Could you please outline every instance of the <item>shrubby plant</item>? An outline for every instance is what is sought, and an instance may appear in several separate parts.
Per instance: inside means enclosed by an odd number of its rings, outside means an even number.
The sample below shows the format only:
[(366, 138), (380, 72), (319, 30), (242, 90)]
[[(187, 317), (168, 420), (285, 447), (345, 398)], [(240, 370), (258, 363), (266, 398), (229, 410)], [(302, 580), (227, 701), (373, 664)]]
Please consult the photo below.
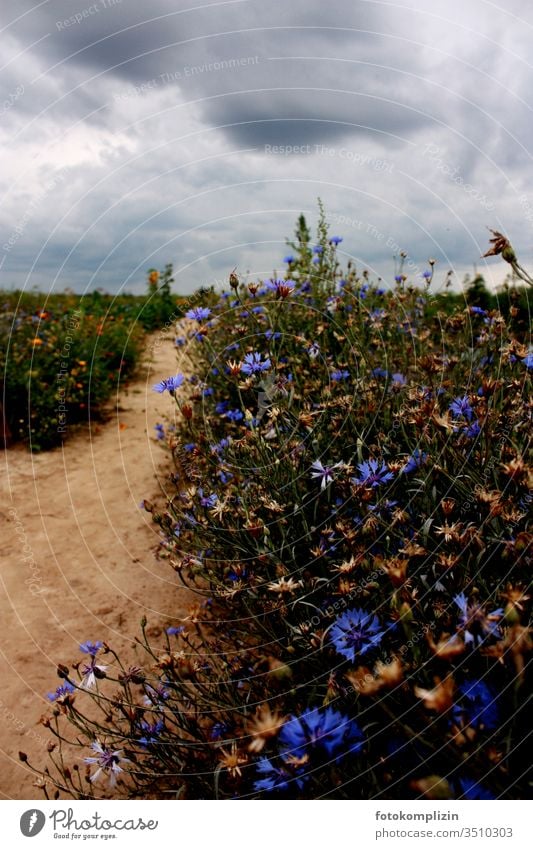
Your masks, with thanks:
[(62, 682), (52, 698), (53, 714), (43, 720), (56, 737), (53, 764), (39, 779), (48, 794), (175, 798), (524, 798), (529, 794), (527, 745), (530, 705), (530, 513), (532, 476), (529, 461), (532, 353), (522, 315), (470, 305), (448, 292), (438, 294), (433, 260), (419, 281), (409, 282), (400, 263), (392, 289), (340, 259), (340, 237), (330, 236), (322, 213), (315, 244), (302, 217), (280, 277), (244, 284), (233, 271), (229, 290), (187, 311), (180, 344), (190, 346), (196, 374), (163, 376), (154, 390), (168, 393), (181, 423), (175, 431), (159, 423), (157, 436), (170, 453), (174, 491), (164, 510), (145, 503), (161, 530), (160, 556), (198, 599), (185, 620), (171, 622), (155, 645), (147, 637), (145, 620), (135, 666), (127, 666), (106, 643), (83, 644), (85, 660), (57, 670)]

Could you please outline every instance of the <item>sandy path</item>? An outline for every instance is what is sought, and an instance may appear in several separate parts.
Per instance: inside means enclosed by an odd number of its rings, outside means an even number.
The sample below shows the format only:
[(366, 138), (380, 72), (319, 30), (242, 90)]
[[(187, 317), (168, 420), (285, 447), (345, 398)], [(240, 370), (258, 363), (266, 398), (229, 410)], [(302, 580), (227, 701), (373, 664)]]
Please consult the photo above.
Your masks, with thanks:
[(49, 705), (45, 694), (60, 684), (55, 672), (57, 663), (80, 660), (79, 642), (103, 639), (119, 650), (127, 648), (132, 663), (135, 659), (132, 637), (139, 633), (139, 622), (144, 612), (157, 631), (157, 623), (177, 623), (186, 610), (186, 600), (169, 565), (154, 558), (159, 530), (139, 504), (159, 492), (168, 471), (168, 457), (154, 438), (154, 424), (174, 412), (169, 396), (152, 392), (152, 383), (177, 371), (176, 351), (169, 336), (154, 334), (149, 343), (146, 366), (139, 378), (120, 393), (110, 422), (72, 436), (59, 450), (32, 456), (20, 446), (3, 453), (0, 511), (2, 530), (0, 541), (0, 682), (0, 798), (43, 798), (33, 784), (34, 776), (18, 759), (18, 750), (27, 752), (35, 764), (46, 764), (47, 731), (37, 722)]

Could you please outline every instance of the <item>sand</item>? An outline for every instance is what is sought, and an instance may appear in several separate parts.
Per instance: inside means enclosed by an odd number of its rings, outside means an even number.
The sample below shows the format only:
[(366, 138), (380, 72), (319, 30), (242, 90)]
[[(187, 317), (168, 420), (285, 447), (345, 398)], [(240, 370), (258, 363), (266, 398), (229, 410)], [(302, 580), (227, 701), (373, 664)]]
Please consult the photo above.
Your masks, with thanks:
[(104, 424), (95, 424), (76, 430), (60, 449), (32, 456), (22, 445), (3, 452), (0, 511), (2, 530), (0, 541), (0, 604), (2, 633), (0, 640), (0, 799), (33, 799), (44, 798), (34, 783), (35, 777), (18, 758), (19, 749), (27, 753), (31, 762), (42, 767), (47, 763), (46, 746), (51, 738), (38, 719), (51, 707), (46, 695), (61, 683), (56, 674), (56, 665), (80, 660), (79, 642), (105, 640), (133, 663), (145, 659), (135, 652), (133, 638), (140, 633), (140, 620), (145, 613), (155, 639), (165, 625), (180, 623), (190, 601), (167, 562), (155, 559), (160, 531), (140, 504), (144, 498), (152, 499), (165, 488), (170, 467), (169, 458), (155, 438), (154, 424), (175, 413), (171, 397), (152, 392), (153, 383), (183, 369), (170, 336), (162, 333), (150, 336), (145, 365), (138, 376), (111, 403), (110, 419)]

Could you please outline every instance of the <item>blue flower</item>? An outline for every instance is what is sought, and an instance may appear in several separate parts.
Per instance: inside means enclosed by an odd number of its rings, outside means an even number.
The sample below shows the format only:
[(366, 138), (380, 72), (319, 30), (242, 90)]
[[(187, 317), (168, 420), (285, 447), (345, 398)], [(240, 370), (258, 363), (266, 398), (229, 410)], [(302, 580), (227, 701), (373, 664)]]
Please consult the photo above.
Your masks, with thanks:
[(529, 353), (529, 354), (522, 358), (522, 362), (526, 367), (528, 370), (533, 369), (533, 353)]
[(225, 413), (227, 419), (231, 421), (236, 422), (243, 419), (244, 415), (242, 411), (237, 409), (233, 409), (235, 410), (230, 410)]
[(374, 648), (381, 642), (384, 632), (381, 628), (377, 615), (365, 613), (362, 609), (354, 609), (343, 612), (335, 621), (330, 632), (330, 638), (337, 652), (353, 662), (356, 655), (362, 655)]
[(311, 465), (311, 477), (317, 479), (321, 479), (321, 489), (325, 489), (327, 485), (333, 481), (335, 470), (343, 467), (343, 463), (339, 462), (331, 466), (324, 466), (320, 460), (316, 460)]
[(228, 409), (229, 405), (229, 401), (226, 400), (222, 401), (218, 401), (215, 407), (215, 412), (218, 414), (222, 415), (226, 413)]
[(476, 601), (472, 601), (469, 603), (464, 593), (460, 593), (454, 597), (454, 601), (460, 609), (460, 627), (464, 632), (465, 644), (470, 644), (474, 646), (479, 645), (488, 637), (500, 638), (501, 634), (499, 622), (504, 612), (502, 608), (497, 609), (490, 613), (487, 613), (484, 607)]
[(496, 799), (495, 795), (478, 782), (468, 777), (458, 778), (458, 782), (461, 793), (461, 798), (468, 800), (491, 800)]
[(392, 376), (392, 380), (395, 385), (400, 386), (406, 385), (406, 380), (404, 376), (400, 373), (393, 373)]
[(168, 390), (171, 394), (181, 386), (184, 381), (184, 376), (181, 374), (179, 374), (162, 380), (158, 383), (153, 386), (153, 391), (157, 392), (161, 394)]
[(322, 254), (323, 252), (323, 247), (320, 245), (318, 245), (313, 247), (313, 253), (318, 254)]
[(285, 722), (279, 735), (279, 741), (280, 753), (284, 759), (293, 758), (300, 758), (305, 755), (320, 755), (337, 760), (348, 754), (354, 754), (361, 750), (364, 743), (364, 737), (357, 723), (329, 706), (323, 710), (316, 708), (298, 717), (292, 716)]
[(460, 701), (453, 706), (452, 713), (453, 719), (458, 726), (470, 725), (473, 729), (482, 728), (491, 730), (497, 727), (499, 718), (499, 711), (496, 697), (492, 690), (481, 680), (465, 680), (458, 690)]
[(205, 507), (210, 509), (214, 507), (218, 500), (218, 496), (214, 493), (208, 496), (204, 496), (203, 490), (199, 487), (198, 492), (201, 506)]
[(291, 264), (295, 262), (295, 260), (294, 256), (290, 255), (287, 255), (283, 260), (284, 263)]
[(305, 780), (305, 776), (302, 776), (303, 768), (291, 768), (287, 765), (283, 764), (278, 767), (274, 766), (268, 758), (262, 757), (257, 764), (257, 771), (265, 777), (254, 782), (254, 791), (261, 792), (286, 791), (293, 782), (300, 790)]
[(338, 370), (334, 371), (331, 375), (331, 379), (334, 381), (341, 381), (350, 378), (350, 372), (345, 369), (342, 370)]
[(392, 480), (394, 476), (388, 469), (387, 465), (384, 463), (379, 464), (377, 460), (372, 459), (359, 463), (357, 467), (360, 473), (359, 477), (353, 478), (351, 482), (361, 485), (369, 486), (373, 488)]
[(450, 411), (456, 416), (465, 418), (469, 420), (473, 419), (473, 411), (469, 401), (468, 396), (466, 396), (456, 398), (449, 407)]
[(432, 276), (432, 271), (428, 270), (425, 270), (422, 275), (423, 278), (427, 280), (431, 278)]
[(48, 699), (53, 702), (54, 701), (61, 701), (71, 694), (75, 691), (75, 687), (69, 682), (66, 682), (62, 685), (57, 687), (55, 692), (48, 693)]
[(329, 240), (331, 244), (335, 245), (336, 246), (342, 242), (343, 240), (343, 238), (338, 236), (332, 236)]
[(86, 654), (89, 654), (94, 657), (103, 646), (103, 644), (100, 640), (95, 643), (91, 642), (92, 641), (87, 641), (87, 642), (80, 644), (79, 647), (82, 652)]
[(469, 438), (473, 439), (477, 437), (481, 432), (481, 428), (478, 422), (479, 421), (475, 421), (467, 427), (465, 431), (465, 435)]
[(159, 738), (161, 732), (164, 728), (164, 724), (163, 720), (159, 720), (152, 724), (145, 721), (141, 721), (141, 728), (144, 733), (143, 737), (139, 738), (138, 743), (145, 747), (159, 742), (158, 738)]
[(174, 343), (176, 347), (181, 347), (185, 345), (186, 343), (186, 337), (184, 336), (180, 336), (175, 338), (175, 342)]
[(182, 626), (172, 626), (166, 629), (166, 633), (171, 636), (177, 636), (184, 632), (185, 630), (185, 626), (181, 625)]
[(477, 306), (470, 306), (470, 313), (474, 315), (478, 315), (485, 316), (487, 315), (487, 311)]
[(401, 471), (405, 474), (409, 474), (419, 469), (427, 460), (428, 454), (421, 451), (418, 448), (413, 451), (406, 464)]
[(372, 374), (374, 377), (378, 377), (387, 378), (389, 375), (388, 371), (379, 367), (372, 370)]
[(211, 309), (206, 307), (196, 307), (188, 311), (187, 311), (185, 315), (187, 319), (195, 320), (200, 323), (204, 322), (211, 314)]
[(163, 440), (165, 437), (165, 432), (164, 425), (160, 423), (157, 423), (154, 427), (154, 428), (156, 432), (156, 438), (159, 440)]
[(249, 353), (245, 355), (243, 364), (241, 366), (241, 370), (245, 375), (250, 375), (263, 372), (267, 370), (271, 367), (271, 360), (267, 356), (263, 361), (260, 354), (256, 352), (252, 353)]

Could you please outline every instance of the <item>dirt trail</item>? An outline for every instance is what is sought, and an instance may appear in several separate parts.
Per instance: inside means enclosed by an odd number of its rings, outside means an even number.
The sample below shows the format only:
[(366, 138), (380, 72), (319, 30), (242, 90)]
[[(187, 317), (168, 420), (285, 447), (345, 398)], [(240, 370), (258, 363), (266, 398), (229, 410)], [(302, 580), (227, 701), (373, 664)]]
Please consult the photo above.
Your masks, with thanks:
[(60, 449), (33, 456), (20, 446), (4, 452), (0, 486), (2, 533), (0, 540), (0, 682), (0, 798), (30, 799), (43, 797), (33, 784), (34, 776), (18, 759), (18, 750), (26, 751), (34, 763), (44, 766), (49, 736), (38, 720), (50, 705), (45, 695), (61, 683), (55, 674), (58, 662), (70, 663), (81, 658), (78, 643), (88, 640), (106, 640), (119, 651), (127, 648), (131, 663), (135, 661), (132, 637), (139, 633), (139, 623), (144, 612), (153, 625), (179, 624), (179, 615), (186, 615), (186, 600), (169, 566), (153, 557), (159, 531), (139, 503), (159, 492), (168, 471), (168, 457), (154, 439), (154, 424), (174, 413), (170, 397), (152, 392), (153, 383), (184, 368), (176, 363), (176, 351), (169, 335), (153, 334), (148, 347), (147, 362), (142, 374), (119, 394), (110, 422), (74, 434)]

